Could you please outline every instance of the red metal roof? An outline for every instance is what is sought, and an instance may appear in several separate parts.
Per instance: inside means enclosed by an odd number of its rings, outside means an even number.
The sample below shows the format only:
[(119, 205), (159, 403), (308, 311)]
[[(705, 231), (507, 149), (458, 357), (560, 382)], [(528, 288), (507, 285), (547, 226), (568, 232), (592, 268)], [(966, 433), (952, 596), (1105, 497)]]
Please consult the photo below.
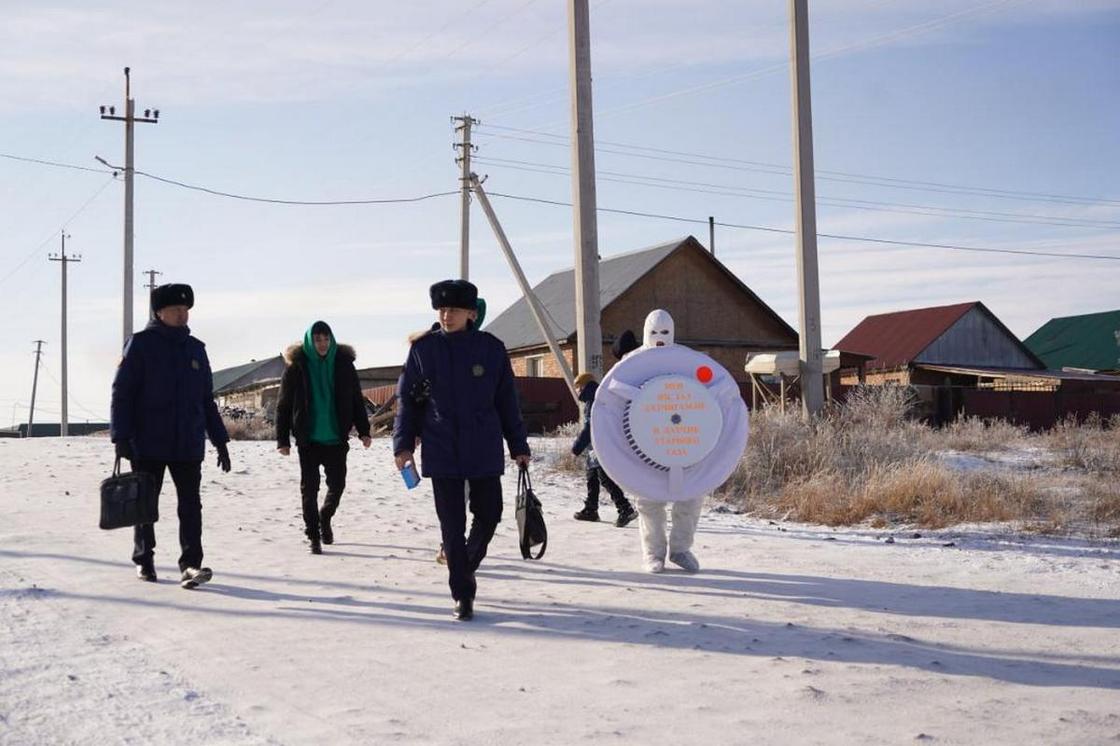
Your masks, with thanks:
[(906, 365), (944, 333), (957, 321), (969, 311), (980, 304), (976, 302), (966, 303), (904, 311), (868, 316), (835, 345), (836, 349), (876, 356), (867, 365), (868, 369), (901, 367)]

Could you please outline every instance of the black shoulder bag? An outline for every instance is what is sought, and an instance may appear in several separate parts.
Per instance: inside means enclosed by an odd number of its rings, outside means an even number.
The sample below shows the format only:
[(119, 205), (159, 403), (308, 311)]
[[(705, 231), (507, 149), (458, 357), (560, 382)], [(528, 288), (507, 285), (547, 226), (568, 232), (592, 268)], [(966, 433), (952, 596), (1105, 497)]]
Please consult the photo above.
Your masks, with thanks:
[(157, 482), (154, 475), (144, 472), (120, 473), (121, 457), (116, 457), (112, 476), (102, 481), (100, 487), (100, 520), (99, 525), (101, 529), (112, 529), (158, 522), (158, 501)]
[[(533, 492), (527, 466), (519, 470), (515, 515), (518, 526), (520, 549), (523, 558), (538, 560), (543, 557), (547, 546), (547, 531), (540, 502)], [(539, 552), (534, 557), (530, 549), (540, 544)]]

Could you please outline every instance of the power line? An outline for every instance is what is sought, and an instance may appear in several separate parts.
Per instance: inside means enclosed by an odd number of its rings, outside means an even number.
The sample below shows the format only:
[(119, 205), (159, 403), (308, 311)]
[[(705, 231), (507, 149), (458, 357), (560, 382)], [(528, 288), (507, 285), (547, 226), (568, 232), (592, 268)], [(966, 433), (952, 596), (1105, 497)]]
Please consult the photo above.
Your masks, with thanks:
[(109, 170), (82, 166), (54, 161), (20, 156), (4, 153), (0, 153), (0, 157), (12, 160), (33, 163), (95, 173), (114, 174), (118, 172)]
[[(820, 205), (894, 213), (954, 218), (995, 222), (1095, 229), (1120, 228), (1120, 223), (1087, 219), (1040, 215), (1029, 215), (933, 206), (883, 202), (845, 198), (824, 198), (816, 200)], [(597, 178), (602, 181), (708, 194), (786, 202), (792, 202), (793, 198), (785, 192), (656, 177), (597, 169)], [(474, 161), (516, 170), (567, 177), (569, 169), (564, 166), (478, 156)]]
[[(823, 180), (934, 192), (1060, 203), (1115, 206), (1120, 207), (1120, 200), (1091, 197), (1022, 191), (880, 176), (835, 170), (817, 169), (818, 178)], [(785, 165), (691, 152), (649, 147), (617, 142), (598, 140), (599, 144), (611, 147), (596, 147), (596, 151), (636, 158), (777, 175), (791, 175), (791, 168)], [(481, 127), (556, 139), (545, 140), (481, 131), (475, 134), (492, 137), (566, 148), (570, 146), (566, 135), (555, 135), (544, 132), (484, 123)], [(618, 148), (684, 157), (670, 158), (640, 153), (621, 152), (612, 148)]]
[[(289, 205), (347, 205), (409, 203), (445, 196), (459, 196), (459, 190), (434, 193), (408, 198), (360, 200), (312, 201), (255, 197), (225, 192), (190, 184), (140, 171), (136, 173), (159, 181), (184, 188), (241, 200)], [(957, 245), (894, 240), (860, 236), (818, 233), (822, 238), (925, 248), (935, 248), (986, 253), (998, 253), (1059, 258), (1076, 258), (1120, 261), (1120, 256), (1046, 252), (961, 246)], [(708, 220), (621, 209), (600, 207), (596, 209), (601, 212), (708, 225)], [(488, 192), (493, 196), (527, 202), (572, 207), (571, 203), (567, 202), (496, 192)], [(792, 230), (757, 225), (717, 222), (716, 226), (784, 234), (794, 234)], [(71, 165), (51, 163), (51, 165)]]
[[(227, 192), (159, 176), (145, 171), (135, 170), (134, 173), (161, 182), (187, 189), (239, 200), (277, 204), (318, 206), (411, 203), (444, 196), (457, 195), (458, 191), (441, 192), (406, 198), (336, 200), (300, 200), (267, 198)], [(11, 155), (0, 153), (0, 157), (57, 167), (117, 175), (120, 171), (88, 168), (74, 164)], [(75, 213), (67, 222), (75, 217), (79, 213)], [(43, 243), (53, 239), (53, 235)], [(92, 197), (87, 203), (92, 202)], [(79, 211), (84, 209), (86, 204)]]
[(270, 198), (259, 197), (227, 192), (187, 183), (137, 170), (135, 173), (160, 182), (217, 196), (254, 202), (289, 205), (322, 206), (385, 204), (406, 203), (413, 203), (444, 196), (459, 195), (459, 190), (426, 194), (421, 196), (404, 198), (366, 199), (340, 200), (301, 200)]
[[(33, 249), (24, 259), (5, 275), (0, 280), (0, 284), (2, 284), (19, 271), (24, 266), (48, 243), (54, 240), (57, 234), (57, 230), (48, 237)], [(75, 219), (104, 191), (107, 186), (115, 180), (115, 173), (112, 177), (98, 188), (74, 213), (62, 223), (63, 230)], [(52, 163), (49, 165), (61, 165), (65, 167), (67, 164), (56, 164)]]
[[(970, 252), (1008, 254), (1069, 259), (1075, 258), (1086, 259), (1120, 261), (1120, 256), (1071, 253), (1043, 252), (1024, 250), (976, 247), (948, 244), (882, 239), (873, 237), (818, 233), (818, 237), (840, 240), (922, 248), (934, 248)], [(599, 207), (600, 212), (674, 221), (683, 223), (709, 225), (708, 220), (646, 212)], [(721, 222), (717, 221), (714, 225), (738, 229), (792, 235), (796, 231), (767, 226)], [(527, 202), (559, 206), (572, 207), (571, 203), (562, 201), (493, 192), (487, 192), (492, 196)]]

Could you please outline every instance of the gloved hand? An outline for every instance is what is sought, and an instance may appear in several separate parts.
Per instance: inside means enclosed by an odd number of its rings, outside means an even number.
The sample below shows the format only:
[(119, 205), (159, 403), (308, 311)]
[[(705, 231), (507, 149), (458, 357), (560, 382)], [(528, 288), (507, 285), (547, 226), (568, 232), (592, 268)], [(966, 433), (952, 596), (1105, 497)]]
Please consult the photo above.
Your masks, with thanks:
[(231, 463), (227, 443), (214, 444), (217, 452), (217, 464), (222, 470), (224, 472), (228, 473), (231, 469)]
[(129, 440), (122, 440), (115, 443), (115, 454), (117, 458), (132, 460), (134, 456)]

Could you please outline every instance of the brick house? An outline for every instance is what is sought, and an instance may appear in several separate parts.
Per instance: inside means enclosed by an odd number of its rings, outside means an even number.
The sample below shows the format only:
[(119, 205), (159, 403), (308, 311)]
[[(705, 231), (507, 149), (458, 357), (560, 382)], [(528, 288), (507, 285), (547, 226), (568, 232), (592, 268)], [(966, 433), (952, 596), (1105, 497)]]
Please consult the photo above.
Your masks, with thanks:
[[(667, 310), (674, 318), (676, 341), (710, 355), (742, 382), (749, 380), (743, 366), (748, 353), (791, 349), (798, 347), (798, 333), (693, 237), (689, 236), (656, 246), (600, 260), (600, 299), (604, 373), (615, 362), (609, 348), (624, 330), (631, 329), (640, 340), (646, 314), (657, 307)], [(561, 377), (560, 370), (536, 324), (525, 298), (519, 299), (484, 328), (506, 344), (516, 377)], [(545, 311), (546, 321), (575, 373), (578, 341), (576, 330), (574, 269), (552, 273), (533, 289)]]

